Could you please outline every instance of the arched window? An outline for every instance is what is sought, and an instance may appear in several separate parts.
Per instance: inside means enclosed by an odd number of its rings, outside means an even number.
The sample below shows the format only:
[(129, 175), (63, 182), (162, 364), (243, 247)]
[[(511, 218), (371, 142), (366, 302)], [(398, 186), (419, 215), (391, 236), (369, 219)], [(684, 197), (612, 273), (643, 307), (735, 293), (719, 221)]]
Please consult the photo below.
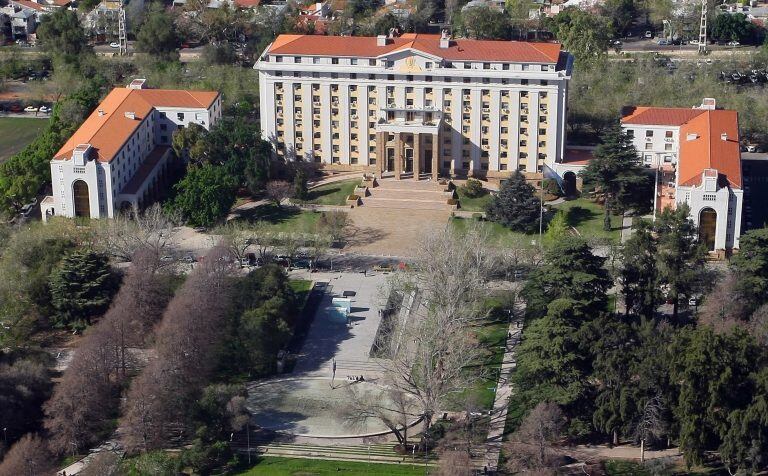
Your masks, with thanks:
[(86, 182), (81, 180), (78, 180), (73, 183), (73, 191), (74, 213), (75, 217), (86, 217), (90, 218), (89, 188)]
[(717, 221), (717, 212), (711, 208), (705, 208), (700, 212), (699, 221), (699, 239), (706, 247), (708, 251), (715, 251), (715, 241)]

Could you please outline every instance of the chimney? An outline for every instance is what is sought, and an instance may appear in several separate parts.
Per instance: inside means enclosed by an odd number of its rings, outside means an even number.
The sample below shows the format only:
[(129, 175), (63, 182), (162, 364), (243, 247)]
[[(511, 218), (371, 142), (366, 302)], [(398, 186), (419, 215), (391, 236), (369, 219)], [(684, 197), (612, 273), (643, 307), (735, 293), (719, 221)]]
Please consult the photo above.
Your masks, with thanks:
[(381, 47), (382, 46), (386, 46), (387, 44), (387, 37), (384, 35), (378, 35), (377, 38), (377, 46)]
[(135, 120), (136, 119), (135, 112), (132, 112), (126, 111), (124, 114), (126, 118), (133, 120)]
[(450, 37), (448, 32), (449, 31), (445, 29), (441, 31), (441, 36), (439, 42), (439, 48), (444, 49), (446, 49), (450, 47)]
[(697, 109), (708, 110), (715, 110), (716, 108), (716, 99), (714, 98), (703, 98), (701, 105), (697, 107)]
[(131, 81), (131, 82), (128, 86), (129, 89), (146, 89), (146, 79), (135, 79)]
[(98, 113), (99, 117), (101, 117), (107, 114), (105, 112), (103, 109), (98, 109)]
[(721, 135), (721, 139), (722, 141), (726, 141), (727, 143), (728, 139), (728, 134), (726, 133), (722, 133)]
[(686, 137), (687, 142), (688, 141), (692, 141), (695, 140), (699, 137), (697, 133), (688, 133)]

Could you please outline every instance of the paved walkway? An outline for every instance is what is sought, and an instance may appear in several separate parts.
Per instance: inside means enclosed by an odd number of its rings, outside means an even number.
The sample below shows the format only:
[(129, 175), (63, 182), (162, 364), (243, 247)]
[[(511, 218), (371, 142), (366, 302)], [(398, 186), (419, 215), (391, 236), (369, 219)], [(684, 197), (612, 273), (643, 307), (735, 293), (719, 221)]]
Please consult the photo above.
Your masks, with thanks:
[(632, 227), (633, 217), (628, 214), (631, 212), (625, 212), (622, 219), (621, 238), (621, 243), (624, 243), (628, 240), (632, 233)]
[(497, 471), (503, 439), (509, 404), (512, 393), (511, 375), (516, 365), (516, 348), (521, 339), (522, 321), (513, 321), (509, 327), (509, 333), (511, 337), (506, 340), (506, 348), (497, 385), (486, 444), (486, 453), (484, 461), (484, 466), (488, 473), (493, 474)]

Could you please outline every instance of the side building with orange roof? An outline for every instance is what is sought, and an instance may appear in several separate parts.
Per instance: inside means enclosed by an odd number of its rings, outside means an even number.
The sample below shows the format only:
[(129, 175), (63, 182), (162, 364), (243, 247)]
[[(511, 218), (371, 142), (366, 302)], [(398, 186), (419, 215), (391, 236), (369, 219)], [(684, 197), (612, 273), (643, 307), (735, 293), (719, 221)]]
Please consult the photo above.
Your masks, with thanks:
[(545, 164), (551, 166), (563, 156), (565, 141), (565, 120), (568, 86), (572, 70), (572, 56), (555, 43), (454, 39), (444, 34), (391, 34), (374, 37), (350, 37), (299, 35), (280, 35), (264, 51), (254, 67), (259, 75), (261, 134), (272, 143), (277, 155), (289, 159), (297, 157), (335, 170), (352, 170), (396, 177), (478, 177), (501, 181), (515, 171), (540, 176)]
[(742, 229), (742, 210), (744, 199), (738, 120), (737, 111), (717, 109), (715, 99), (705, 98), (701, 105), (689, 108), (632, 107), (624, 110), (621, 119), (623, 130), (631, 137), (644, 165), (655, 170), (656, 179), (654, 201), (655, 214), (667, 207), (674, 207), (686, 202), (691, 210), (691, 217), (699, 229), (699, 238), (711, 253), (724, 255), (739, 247), (739, 239)]
[(144, 79), (136, 79), (124, 88), (114, 88), (55, 155), (50, 162), (53, 194), (41, 201), (41, 210), (44, 221), (53, 216), (97, 218), (112, 218), (121, 211), (144, 207), (156, 199), (166, 185), (174, 156), (171, 147), (172, 134), (177, 129), (196, 124), (208, 129), (218, 121), (222, 114), (221, 96), (218, 92), (152, 89), (148, 88)]

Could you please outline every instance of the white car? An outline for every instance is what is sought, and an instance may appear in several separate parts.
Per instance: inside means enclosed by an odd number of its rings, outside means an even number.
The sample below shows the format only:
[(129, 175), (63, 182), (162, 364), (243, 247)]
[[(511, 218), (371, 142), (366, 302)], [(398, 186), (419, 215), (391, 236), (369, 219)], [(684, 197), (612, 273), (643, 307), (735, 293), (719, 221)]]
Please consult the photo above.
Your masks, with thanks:
[(697, 40), (690, 40), (689, 43), (691, 45), (699, 45), (699, 41)]
[(109, 46), (112, 48), (116, 48), (114, 49), (120, 48), (120, 44), (117, 42), (111, 42)]
[(731, 41), (727, 43), (727, 46), (736, 47), (736, 46), (740, 46), (740, 43), (737, 41)]
[(39, 112), (42, 113), (46, 114), (52, 111), (51, 110), (51, 109), (45, 106), (41, 106), (39, 109)]
[(33, 106), (28, 106), (24, 108), (24, 112), (28, 112), (29, 113), (34, 112), (38, 112), (38, 108)]

